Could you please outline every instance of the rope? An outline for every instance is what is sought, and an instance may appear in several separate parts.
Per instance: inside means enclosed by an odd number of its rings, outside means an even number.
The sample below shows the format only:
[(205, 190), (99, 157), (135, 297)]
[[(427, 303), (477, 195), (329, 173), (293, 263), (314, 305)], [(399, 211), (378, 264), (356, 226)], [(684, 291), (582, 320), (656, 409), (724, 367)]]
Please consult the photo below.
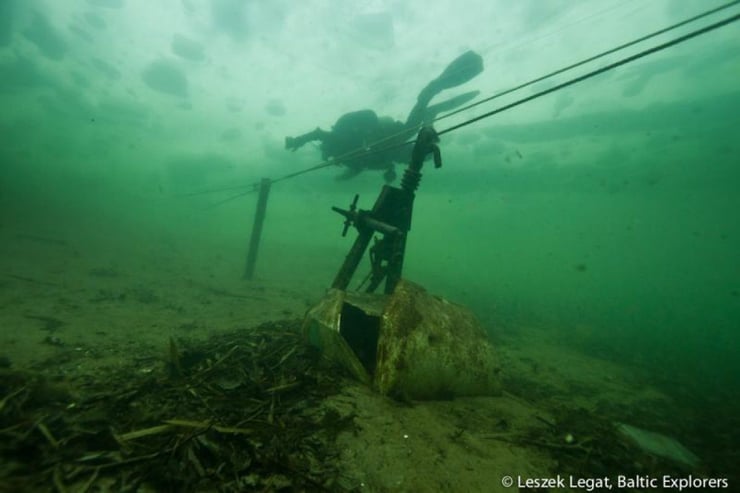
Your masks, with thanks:
[(572, 79), (514, 102), (465, 121), (439, 132), (438, 135), (442, 135), (466, 126), (506, 110), (583, 81), (617, 67), (621, 66), (662, 50), (724, 26), (736, 21), (740, 19), (740, 14), (735, 15), (691, 32), (687, 34), (648, 49)]
[(736, 0), (729, 3), (702, 13), (667, 27), (628, 42), (578, 62), (557, 70), (545, 75), (521, 84), (497, 94), (454, 111), (438, 118), (434, 121), (439, 121), (493, 100), (550, 78), (581, 66), (640, 43), (660, 35), (691, 23), (736, 5), (740, 4), (740, 0)]

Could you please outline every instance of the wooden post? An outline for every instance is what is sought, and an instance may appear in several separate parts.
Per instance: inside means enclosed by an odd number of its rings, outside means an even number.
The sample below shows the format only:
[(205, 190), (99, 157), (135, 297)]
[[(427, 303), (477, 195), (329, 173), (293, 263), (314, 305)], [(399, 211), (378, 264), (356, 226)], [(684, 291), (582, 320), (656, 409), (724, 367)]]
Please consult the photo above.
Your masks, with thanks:
[(243, 278), (248, 279), (253, 278), (263, 225), (266, 212), (268, 197), (271, 185), (271, 180), (267, 178), (263, 178), (260, 183), (259, 193), (250, 240), (245, 273)]

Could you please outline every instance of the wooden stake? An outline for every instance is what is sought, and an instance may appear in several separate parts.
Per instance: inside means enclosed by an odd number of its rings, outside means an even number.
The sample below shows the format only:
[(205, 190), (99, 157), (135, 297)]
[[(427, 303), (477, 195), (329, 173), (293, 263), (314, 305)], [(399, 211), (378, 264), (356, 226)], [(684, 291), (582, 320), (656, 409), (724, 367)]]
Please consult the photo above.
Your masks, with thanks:
[(271, 179), (263, 178), (260, 183), (259, 193), (252, 230), (247, 258), (247, 263), (244, 278), (249, 279), (253, 278), (260, 240), (265, 216), (266, 212), (267, 202), (271, 184)]

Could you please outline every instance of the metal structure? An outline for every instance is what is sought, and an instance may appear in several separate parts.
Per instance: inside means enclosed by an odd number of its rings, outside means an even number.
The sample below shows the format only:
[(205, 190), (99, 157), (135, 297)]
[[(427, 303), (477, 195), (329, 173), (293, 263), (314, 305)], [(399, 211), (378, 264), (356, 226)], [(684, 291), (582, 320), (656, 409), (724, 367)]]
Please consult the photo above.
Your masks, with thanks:
[(382, 235), (382, 239), (376, 239), (369, 251), (371, 263), (371, 271), (366, 292), (374, 292), (385, 278), (385, 294), (391, 294), (401, 278), (407, 235), (410, 229), (415, 192), (420, 182), (423, 162), (430, 153), (433, 157), (436, 169), (442, 166), (441, 155), (438, 145), (439, 139), (435, 130), (431, 127), (423, 127), (419, 133), (412, 154), (411, 163), (405, 171), (400, 188), (385, 185), (371, 210), (357, 210), (358, 194), (347, 210), (332, 206), (334, 211), (345, 217), (342, 236), (346, 236), (350, 226), (355, 226), (359, 234), (346, 257), (332, 284), (332, 288), (346, 290), (372, 238), (377, 233)]

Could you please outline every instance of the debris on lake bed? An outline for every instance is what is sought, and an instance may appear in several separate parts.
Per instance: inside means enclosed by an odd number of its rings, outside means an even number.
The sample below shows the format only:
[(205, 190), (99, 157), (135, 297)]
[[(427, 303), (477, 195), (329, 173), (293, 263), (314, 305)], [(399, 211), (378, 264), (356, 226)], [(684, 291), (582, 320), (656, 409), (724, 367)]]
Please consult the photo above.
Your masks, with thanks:
[(324, 398), (338, 391), (341, 379), (336, 370), (321, 362), (317, 351), (303, 342), (298, 330), (300, 321), (282, 321), (217, 336), (202, 344), (180, 345), (172, 339), (161, 370), (143, 373), (135, 368), (117, 369), (91, 379), (89, 375), (70, 376), (63, 380), (45, 374), (2, 369), (0, 388), (0, 482), (15, 491), (36, 491), (53, 486), (58, 491), (158, 491), (335, 490), (339, 472), (331, 458), (337, 455), (333, 443), (338, 433), (352, 427), (352, 416), (341, 416), (334, 410), (321, 406)]
[[(559, 386), (539, 373), (520, 372), (514, 381), (507, 377), (502, 395), (457, 397), (440, 400), (398, 400), (384, 396), (368, 382), (362, 382), (303, 338), (300, 320), (283, 320), (215, 335), (197, 343), (173, 339), (156, 351), (128, 349), (129, 356), (121, 367), (91, 367), (95, 359), (73, 348), (60, 348), (55, 356), (24, 371), (8, 364), (0, 367), (0, 491), (174, 491), (183, 492), (200, 491), (443, 491), (454, 483), (463, 491), (484, 491), (514, 470), (544, 478), (559, 473), (582, 477), (708, 474), (706, 467), (676, 463), (641, 447), (620, 433), (614, 414), (552, 398)], [(629, 421), (644, 422), (634, 413)], [(536, 389), (547, 389), (542, 399)]]

